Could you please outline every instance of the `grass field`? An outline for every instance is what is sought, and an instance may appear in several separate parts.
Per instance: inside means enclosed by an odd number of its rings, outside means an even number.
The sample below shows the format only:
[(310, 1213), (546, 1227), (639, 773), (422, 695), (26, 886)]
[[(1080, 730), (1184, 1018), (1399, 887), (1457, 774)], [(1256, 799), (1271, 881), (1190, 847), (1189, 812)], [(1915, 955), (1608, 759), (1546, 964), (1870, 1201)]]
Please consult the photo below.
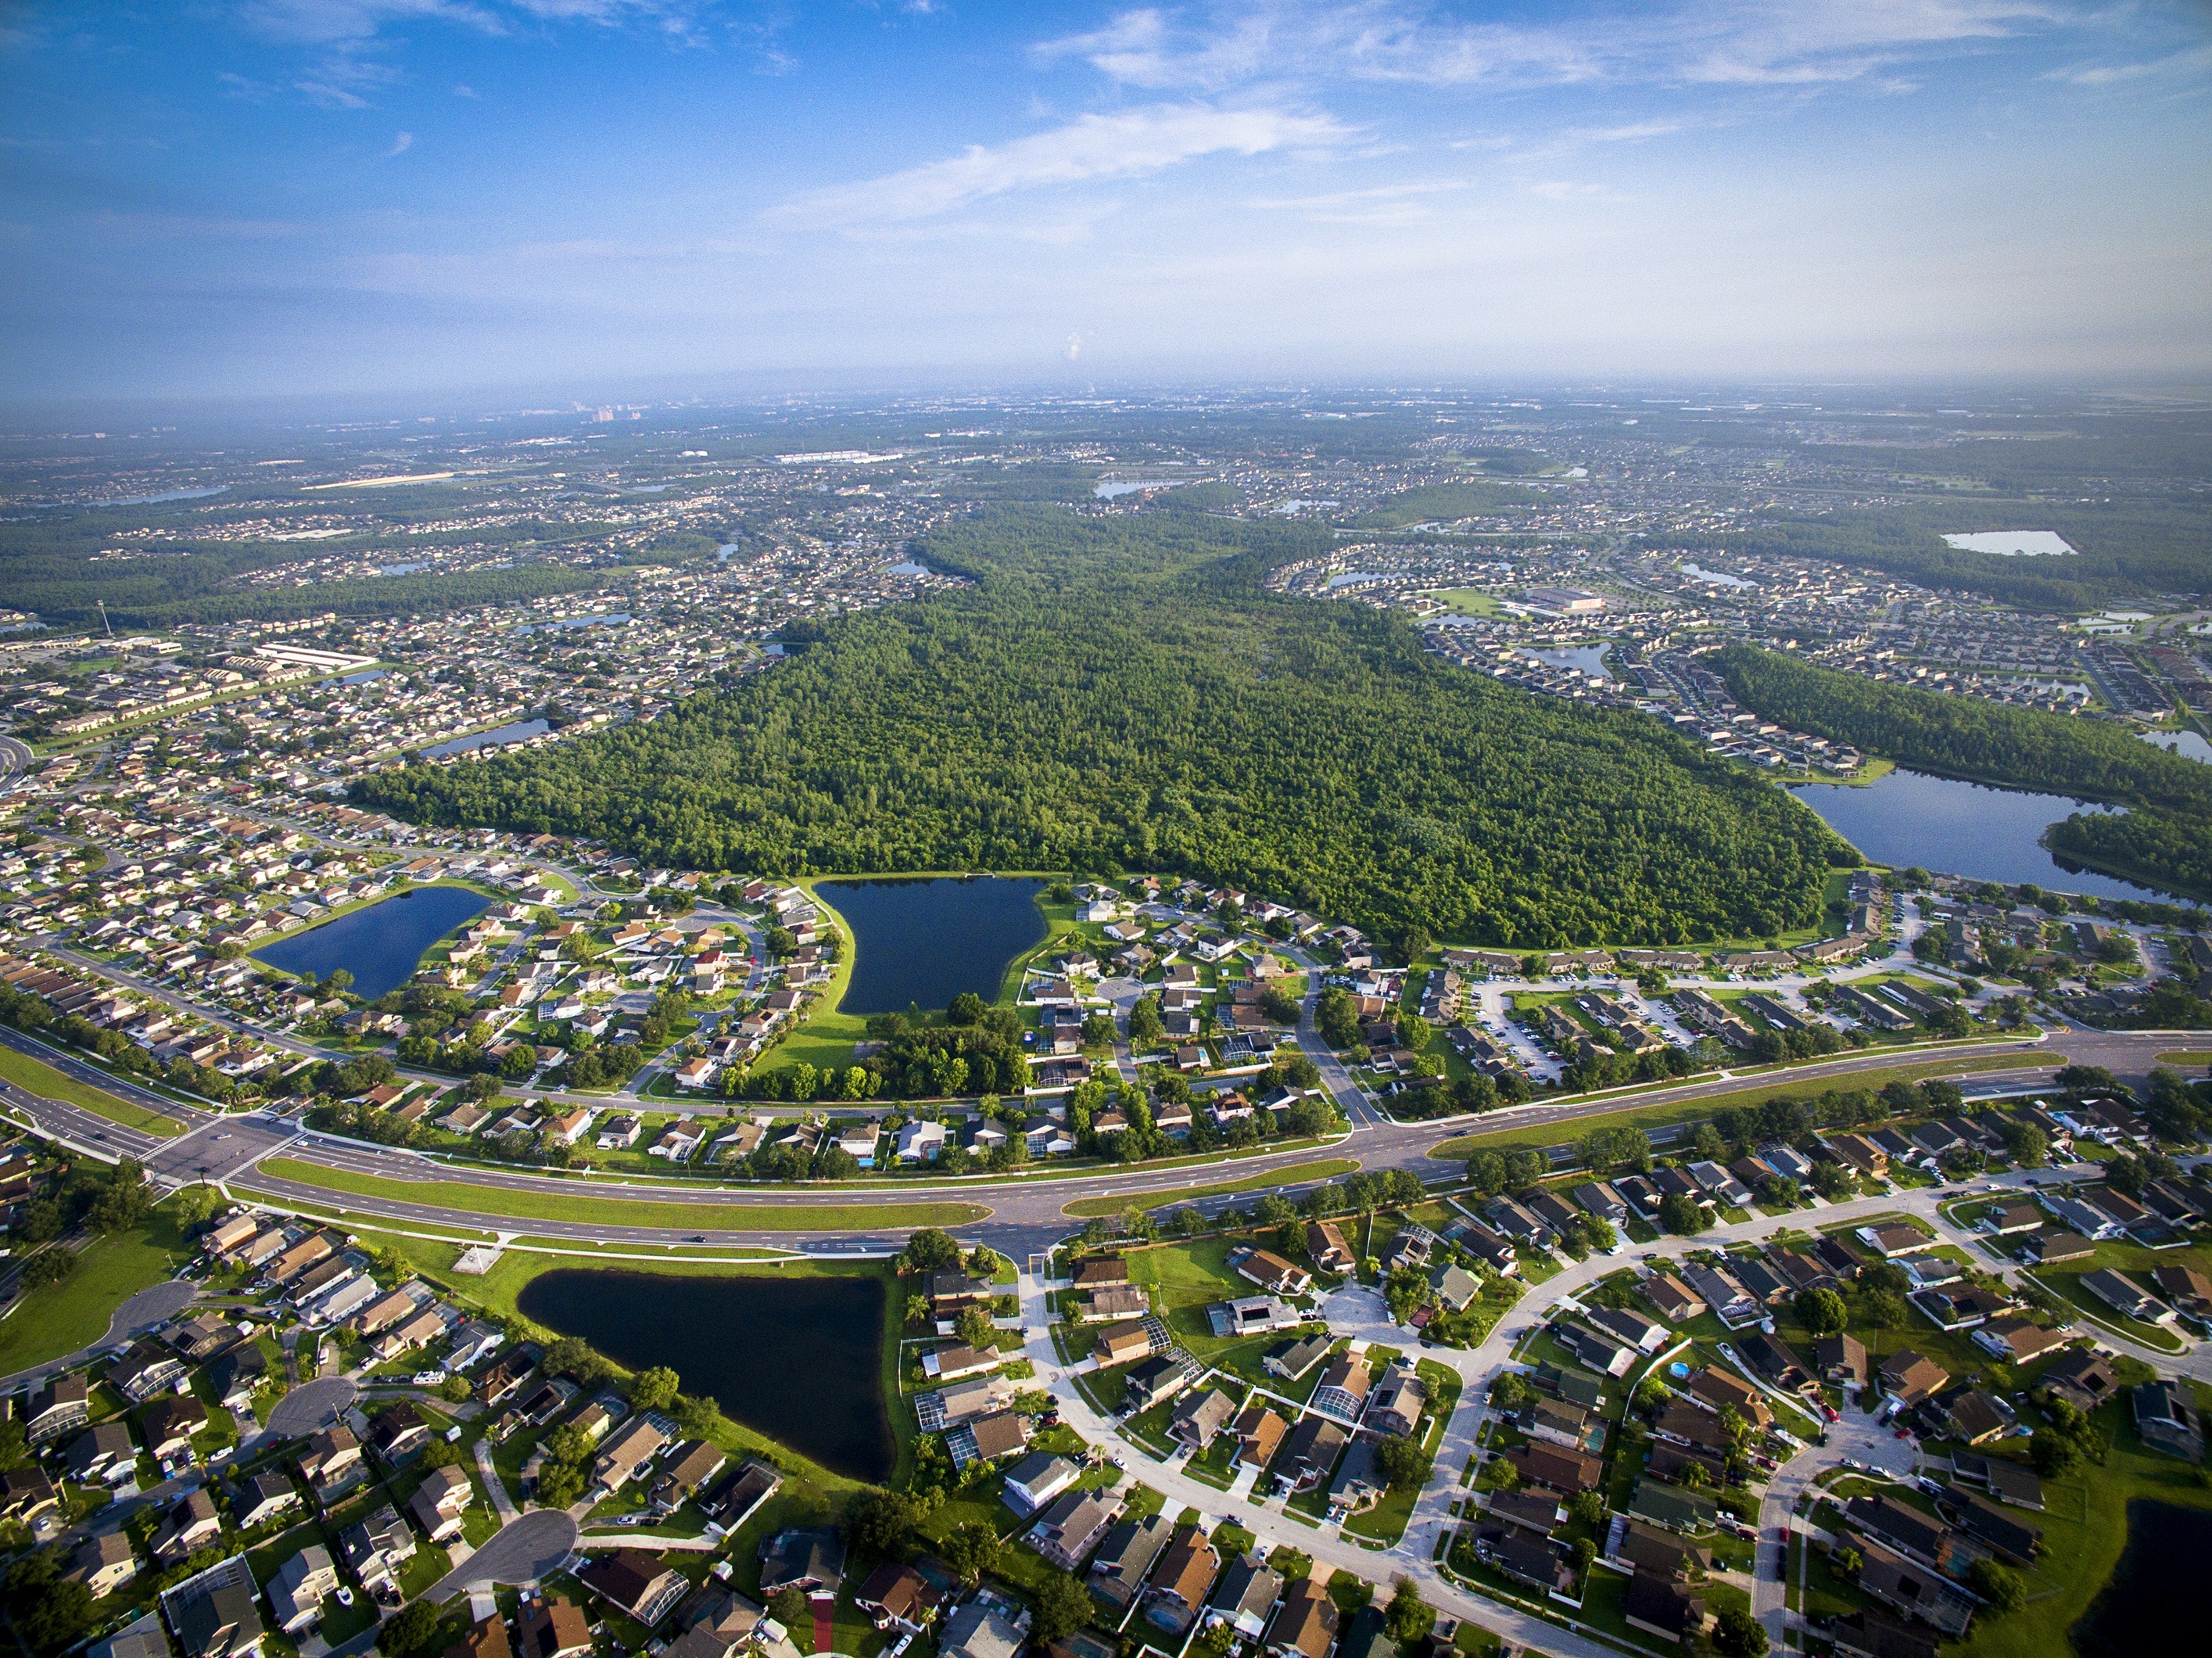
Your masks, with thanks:
[(1445, 605), (1452, 614), (1482, 617), (1497, 617), (1504, 613), (1497, 598), (1485, 590), (1470, 588), (1434, 590), (1430, 595)]
[(118, 1123), (162, 1138), (174, 1137), (185, 1131), (183, 1125), (148, 1108), (132, 1104), (105, 1091), (77, 1081), (41, 1062), (9, 1048), (0, 1047), (0, 1076), (32, 1093), (75, 1105)]
[[(1577, 1138), (1598, 1128), (1635, 1127), (1644, 1131), (1708, 1119), (1722, 1108), (1751, 1106), (1782, 1096), (1814, 1094), (1832, 1089), (1880, 1089), (1890, 1082), (2022, 1068), (2023, 1056), (2014, 1054), (1953, 1059), (1936, 1058), (1815, 1077), (1790, 1078), (1787, 1075), (1739, 1089), (1686, 1100), (1659, 1099), (1649, 1104), (1629, 1106), (1620, 1111), (1521, 1129), (1506, 1126), (1454, 1137), (1432, 1148), (1428, 1155), (1441, 1159), (1462, 1160), (1477, 1149), (1540, 1149)], [(2063, 1062), (2063, 1056), (2036, 1054), (2027, 1063)]]
[(2212, 1051), (2172, 1051), (2158, 1053), (2154, 1058), (2157, 1064), (2179, 1067), (2212, 1066)]
[(76, 1270), (64, 1282), (28, 1290), (0, 1323), (0, 1375), (11, 1375), (75, 1352), (103, 1337), (114, 1310), (130, 1295), (171, 1277), (176, 1263), (189, 1258), (171, 1205), (161, 1205), (142, 1231), (97, 1237), (82, 1249)]
[(1357, 1171), (1361, 1164), (1354, 1158), (1331, 1158), (1293, 1164), (1238, 1180), (1115, 1198), (1105, 1197), (1075, 1200), (1063, 1206), (1062, 1213), (1075, 1217), (1112, 1216), (1132, 1206), (1149, 1210), (1205, 1198), (1267, 1189), (1284, 1185), (1329, 1179)]
[(258, 1166), (270, 1176), (335, 1192), (398, 1202), (441, 1206), (476, 1214), (584, 1224), (718, 1230), (832, 1230), (963, 1225), (985, 1218), (991, 1211), (980, 1204), (943, 1203), (786, 1205), (700, 1204), (633, 1201), (614, 1198), (566, 1198), (449, 1180), (404, 1181), (353, 1173), (283, 1158), (271, 1158)]

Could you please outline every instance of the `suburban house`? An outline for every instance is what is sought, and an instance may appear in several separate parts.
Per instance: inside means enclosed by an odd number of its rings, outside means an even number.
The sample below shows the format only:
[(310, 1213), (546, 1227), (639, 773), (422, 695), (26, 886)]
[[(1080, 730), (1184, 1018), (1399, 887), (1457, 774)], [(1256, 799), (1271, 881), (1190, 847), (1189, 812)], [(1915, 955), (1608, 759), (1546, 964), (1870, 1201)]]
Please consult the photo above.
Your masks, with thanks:
[(1180, 1400), (1167, 1425), (1170, 1436), (1196, 1452), (1204, 1452), (1227, 1424), (1237, 1408), (1230, 1395), (1216, 1388), (1209, 1388), (1200, 1393), (1188, 1393)]
[(1048, 1563), (1070, 1571), (1077, 1571), (1121, 1510), (1120, 1500), (1109, 1492), (1072, 1490), (1057, 1499), (1027, 1532), (1026, 1539)]
[(1273, 1468), (1274, 1494), (1286, 1496), (1311, 1489), (1328, 1478), (1349, 1438), (1346, 1430), (1320, 1417), (1310, 1415), (1302, 1417), (1289, 1434)]
[(1163, 1515), (1154, 1514), (1133, 1520), (1122, 1520), (1109, 1531), (1093, 1558), (1088, 1582), (1092, 1593), (1116, 1609), (1126, 1610), (1136, 1596), (1147, 1573), (1171, 1540), (1173, 1527)]
[(886, 1561), (877, 1567), (854, 1594), (855, 1606), (867, 1615), (878, 1631), (897, 1630), (907, 1634), (920, 1634), (935, 1617), (943, 1604), (944, 1594), (910, 1565)]
[(1357, 1423), (1364, 1411), (1373, 1380), (1372, 1372), (1363, 1361), (1346, 1356), (1335, 1360), (1325, 1373), (1310, 1401), (1312, 1408), (1348, 1423)]
[(1240, 1414), (1230, 1426), (1240, 1442), (1233, 1466), (1264, 1470), (1289, 1431), (1288, 1424), (1269, 1407), (1253, 1405)]
[(1077, 1464), (1065, 1458), (1038, 1451), (1024, 1459), (1003, 1477), (1002, 1493), (1009, 1506), (1023, 1515), (1037, 1510), (1076, 1484), (1082, 1472)]
[(1242, 1247), (1230, 1253), (1226, 1262), (1235, 1272), (1271, 1294), (1289, 1297), (1304, 1295), (1312, 1287), (1312, 1275), (1269, 1250)]
[(431, 1471), (410, 1497), (409, 1509), (433, 1544), (442, 1545), (460, 1535), (464, 1526), (464, 1515), (475, 1496), (469, 1476), (459, 1466), (450, 1466)]
[(282, 1631), (294, 1637), (320, 1617), (323, 1601), (339, 1586), (337, 1569), (326, 1549), (319, 1544), (309, 1545), (278, 1566), (264, 1588)]
[(1146, 1600), (1144, 1615), (1147, 1621), (1170, 1636), (1181, 1636), (1191, 1627), (1218, 1571), (1219, 1556), (1200, 1527), (1188, 1525), (1178, 1531), (1160, 1561)]
[(1908, 1407), (1920, 1404), (1936, 1394), (1951, 1379), (1949, 1374), (1933, 1361), (1908, 1350), (1901, 1350), (1884, 1362), (1878, 1374), (1884, 1389)]
[(72, 1555), (66, 1576), (70, 1580), (83, 1583), (94, 1600), (104, 1597), (132, 1581), (137, 1574), (137, 1563), (128, 1536), (118, 1530), (88, 1538)]
[(692, 1588), (689, 1581), (672, 1569), (665, 1568), (657, 1557), (638, 1550), (624, 1548), (598, 1557), (577, 1573), (579, 1581), (616, 1609), (648, 1630), (659, 1624)]

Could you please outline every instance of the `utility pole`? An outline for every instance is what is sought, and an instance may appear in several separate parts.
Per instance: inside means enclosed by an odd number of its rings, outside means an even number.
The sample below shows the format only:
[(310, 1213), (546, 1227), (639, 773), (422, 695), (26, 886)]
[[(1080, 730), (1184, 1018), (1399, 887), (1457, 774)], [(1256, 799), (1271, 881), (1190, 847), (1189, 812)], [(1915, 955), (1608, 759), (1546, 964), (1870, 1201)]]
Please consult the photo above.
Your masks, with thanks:
[(106, 615), (103, 599), (95, 600), (102, 620), (106, 636), (112, 640), (112, 626)]

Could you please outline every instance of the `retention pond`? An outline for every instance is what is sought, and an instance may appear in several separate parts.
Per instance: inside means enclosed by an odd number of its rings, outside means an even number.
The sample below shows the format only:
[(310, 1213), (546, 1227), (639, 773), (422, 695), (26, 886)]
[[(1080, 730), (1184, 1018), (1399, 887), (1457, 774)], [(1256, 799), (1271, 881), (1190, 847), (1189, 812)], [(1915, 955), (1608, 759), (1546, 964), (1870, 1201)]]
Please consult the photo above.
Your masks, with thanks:
[(903, 1011), (912, 1003), (931, 1011), (943, 1010), (957, 994), (971, 991), (988, 1003), (995, 999), (1010, 962), (1045, 939), (1047, 925), (1035, 899), (1043, 883), (1036, 880), (981, 876), (820, 881), (820, 895), (846, 919), (854, 933), (854, 970), (840, 1010), (861, 1015)]
[(2114, 808), (2057, 795), (2006, 789), (1922, 774), (1899, 768), (1865, 785), (1807, 784), (1790, 790), (1860, 850), (1877, 863), (2012, 884), (2033, 883), (2067, 892), (2119, 899), (2160, 899), (2165, 894), (2095, 872), (2070, 870), (2039, 843), (2045, 828), (2077, 812), (2102, 814)]
[(2136, 1658), (2140, 1655), (2186, 1652), (2203, 1638), (2202, 1594), (2197, 1576), (2212, 1555), (2212, 1511), (2139, 1499), (2127, 1504), (2127, 1545), (2112, 1576), (2088, 1612), (2069, 1631), (2079, 1658)]
[(663, 1365), (677, 1371), (685, 1393), (713, 1397), (725, 1415), (841, 1475), (880, 1484), (893, 1472), (897, 1455), (881, 1387), (884, 1283), (875, 1277), (668, 1275), (599, 1269), (559, 1269), (532, 1278), (518, 1296), (519, 1311), (538, 1324), (582, 1341), (632, 1371)]
[(432, 886), (405, 891), (253, 953), (254, 959), (289, 973), (321, 978), (341, 968), (353, 974), (353, 993), (373, 1001), (410, 981), (423, 955), (440, 938), (489, 909), (491, 899), (463, 887)]

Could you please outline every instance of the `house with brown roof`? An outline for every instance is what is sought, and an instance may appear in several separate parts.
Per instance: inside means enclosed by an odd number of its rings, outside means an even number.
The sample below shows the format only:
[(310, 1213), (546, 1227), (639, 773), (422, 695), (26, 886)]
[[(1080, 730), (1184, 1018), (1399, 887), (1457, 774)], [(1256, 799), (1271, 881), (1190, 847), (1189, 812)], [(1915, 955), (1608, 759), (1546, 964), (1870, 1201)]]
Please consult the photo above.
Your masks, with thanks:
[(532, 1595), (522, 1602), (515, 1631), (517, 1658), (586, 1658), (594, 1647), (588, 1618), (580, 1607), (561, 1595)]
[(1816, 1338), (1813, 1347), (1814, 1366), (1827, 1381), (1843, 1386), (1863, 1386), (1869, 1376), (1869, 1359), (1863, 1343), (1848, 1332)]
[(1688, 1393), (1694, 1400), (1716, 1412), (1731, 1407), (1760, 1429), (1771, 1423), (1771, 1413), (1759, 1389), (1741, 1378), (1713, 1366), (1703, 1367), (1689, 1378)]
[(1147, 1621), (1168, 1634), (1179, 1636), (1188, 1631), (1205, 1604), (1206, 1596), (1220, 1569), (1219, 1554), (1196, 1525), (1181, 1528), (1161, 1559), (1146, 1597), (1144, 1615)]
[(1932, 1360), (1904, 1349), (1884, 1362), (1878, 1374), (1884, 1390), (1909, 1407), (1923, 1402), (1936, 1393), (1951, 1381), (1949, 1373)]
[(1603, 1464), (1596, 1458), (1538, 1441), (1512, 1448), (1503, 1454), (1525, 1481), (1548, 1487), (1571, 1496), (1601, 1488)]
[(1147, 1356), (1152, 1349), (1152, 1334), (1141, 1320), (1110, 1326), (1099, 1332), (1094, 1343), (1094, 1353), (1100, 1368), (1107, 1368)]
[(1689, 1289), (1684, 1282), (1671, 1272), (1660, 1272), (1645, 1280), (1642, 1287), (1645, 1296), (1662, 1315), (1671, 1322), (1679, 1323), (1702, 1314), (1707, 1310), (1707, 1303)]
[(2068, 1338), (2061, 1332), (2046, 1329), (2025, 1318), (2014, 1316), (1994, 1319), (1972, 1332), (1971, 1338), (1976, 1344), (2002, 1361), (2023, 1364), (2064, 1344)]
[(1310, 1256), (1318, 1270), (1336, 1274), (1350, 1273), (1356, 1265), (1356, 1259), (1340, 1228), (1332, 1221), (1322, 1220), (1310, 1222), (1307, 1228), (1307, 1245)]
[(1265, 1648), (1271, 1658), (1326, 1658), (1336, 1638), (1340, 1616), (1331, 1597), (1312, 1576), (1307, 1576), (1290, 1586), (1265, 1633)]
[(1289, 1430), (1288, 1424), (1270, 1408), (1253, 1405), (1238, 1415), (1230, 1428), (1239, 1442), (1234, 1466), (1263, 1470), (1272, 1460)]
[(943, 1603), (943, 1594), (911, 1566), (891, 1561), (878, 1565), (854, 1594), (854, 1603), (878, 1631), (897, 1630), (919, 1635), (935, 1618)]
[(1363, 1413), (1373, 1381), (1373, 1373), (1365, 1362), (1347, 1354), (1334, 1360), (1325, 1372), (1311, 1399), (1311, 1408), (1347, 1423), (1357, 1423)]
[(1227, 1264), (1239, 1275), (1272, 1294), (1285, 1296), (1297, 1296), (1305, 1295), (1312, 1287), (1311, 1274), (1280, 1256), (1265, 1249), (1244, 1248), (1231, 1252)]

